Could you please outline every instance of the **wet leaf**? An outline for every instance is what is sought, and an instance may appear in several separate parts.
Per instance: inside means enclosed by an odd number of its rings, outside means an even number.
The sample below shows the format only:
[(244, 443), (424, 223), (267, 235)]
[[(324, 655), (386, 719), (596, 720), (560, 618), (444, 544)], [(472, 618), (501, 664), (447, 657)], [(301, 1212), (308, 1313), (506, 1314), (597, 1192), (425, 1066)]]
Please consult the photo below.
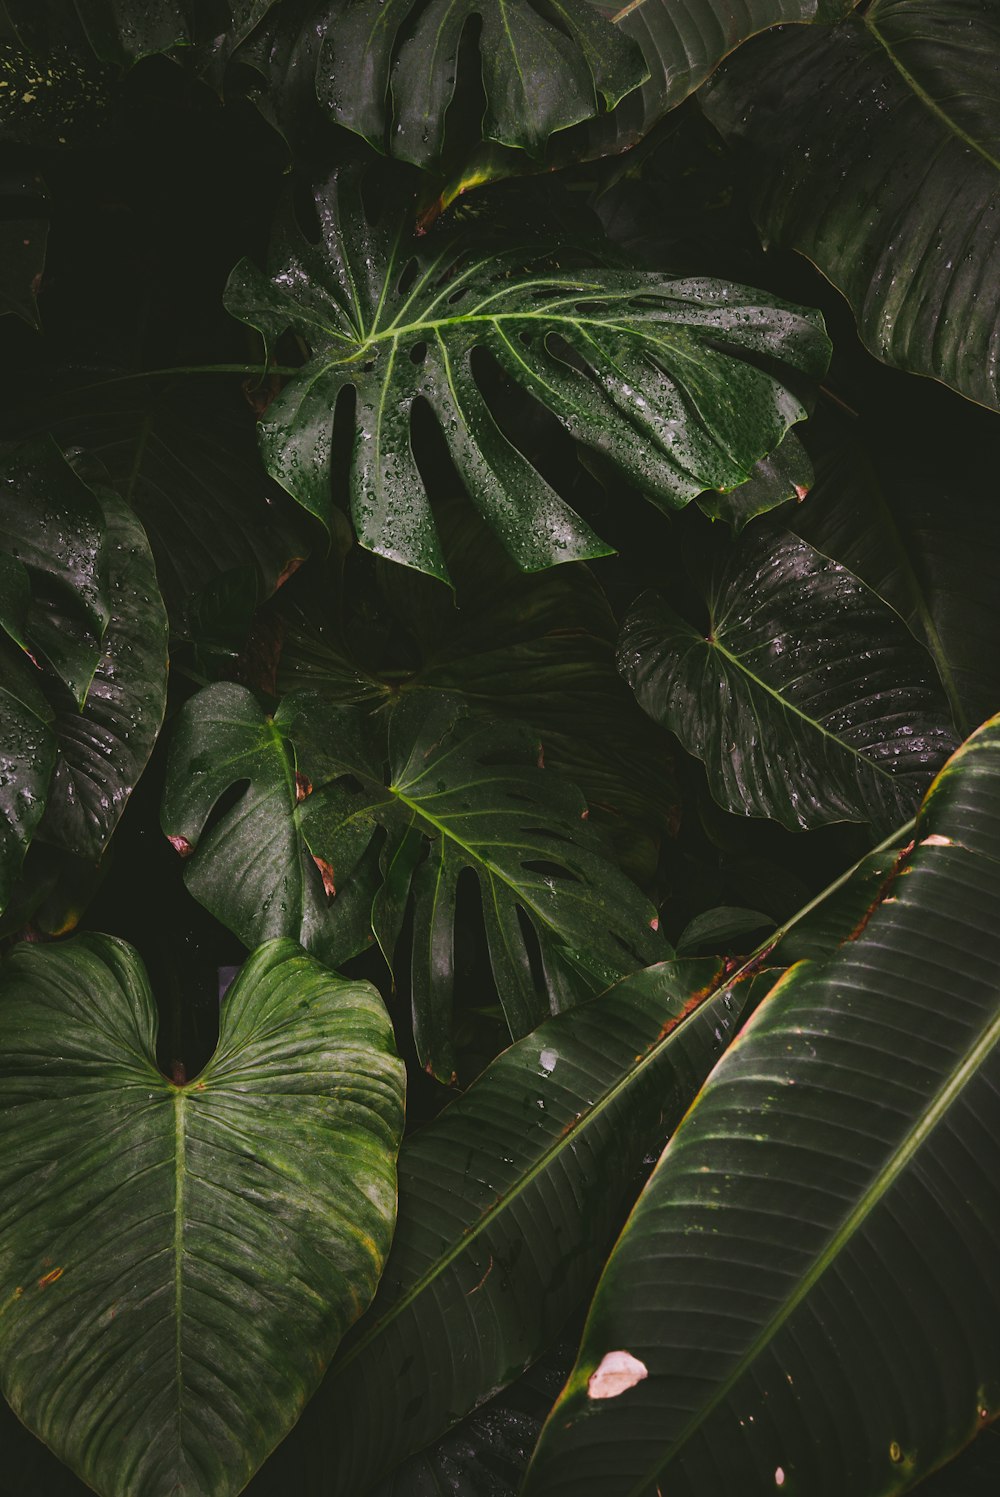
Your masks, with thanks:
[[(537, 746), (522, 727), (469, 717), (453, 698), (426, 693), (402, 696), (389, 719), (370, 719), (362, 709), (329, 704), (318, 693), (301, 691), (286, 697), (273, 720), (266, 718), (249, 691), (222, 683), (204, 690), (182, 710), (172, 742), (163, 809), (163, 829), (196, 849), (184, 868), (190, 892), (247, 943), (288, 932), (333, 965), (375, 936), (392, 965), (407, 906), (413, 900), (411, 972), (415, 1038), (420, 1061), (446, 1081), (453, 1070), (452, 1029), (455, 911), (459, 877), (470, 869), (478, 885), (489, 955), (511, 1034), (522, 1035), (545, 1016), (656, 956), (663, 949), (649, 928), (654, 909), (613, 864), (596, 832), (581, 817), (583, 802), (573, 786), (537, 768)], [(246, 782), (246, 792), (204, 837), (205, 822), (223, 793)], [(314, 787), (306, 799), (297, 798), (296, 770)]]
[(926, 785), (956, 742), (948, 711), (929, 659), (892, 611), (849, 571), (774, 524), (759, 524), (745, 534), (710, 583), (708, 629), (694, 629), (655, 594), (644, 594), (625, 622), (620, 648), (621, 667), (646, 712), (676, 733), (684, 747), (704, 762), (713, 796), (735, 814), (771, 817), (793, 830), (841, 820), (866, 821), (883, 834), (912, 814)]
[(859, 17), (831, 30), (791, 30), (763, 38), (739, 53), (702, 95), (709, 118), (741, 152), (756, 217), (766, 239), (797, 249), (814, 262), (851, 302), (865, 346), (886, 363), (942, 380), (981, 404), (1000, 409), (1000, 369), (996, 331), (1000, 307), (1000, 105), (995, 76), (1000, 30), (998, 7), (976, 0), (873, 0)]
[[(1000, 933), (995, 916), (1000, 890), (1000, 720), (993, 718), (950, 759), (923, 803), (906, 865), (861, 932), (823, 961), (796, 964), (771, 991), (711, 1075), (662, 1155), (607, 1264), (591, 1307), (577, 1364), (544, 1430), (523, 1491), (553, 1497), (615, 1497), (655, 1491), (770, 1497), (777, 1487), (828, 1497), (847, 1492), (863, 1497), (909, 1489), (963, 1447), (997, 1413), (1000, 1306), (992, 1273), (1000, 1213), (992, 1140), (1000, 1123)], [(595, 1404), (587, 1383), (608, 1351), (626, 1349), (648, 1369), (640, 1386)]]
[(520, 567), (528, 571), (607, 553), (610, 549), (560, 497), (503, 431), (477, 383), (473, 355), (487, 354), (583, 444), (595, 448), (657, 504), (679, 508), (706, 488), (727, 489), (742, 483), (806, 410), (782, 380), (823, 371), (829, 350), (819, 316), (730, 283), (599, 268), (564, 269), (573, 252), (561, 250), (558, 265), (540, 244), (481, 248), (445, 232), (424, 250), (409, 237), (407, 209), (370, 224), (356, 174), (346, 172), (323, 183), (314, 194), (322, 237), (312, 244), (287, 210), (277, 226), (266, 276), (245, 260), (232, 272), (226, 294), (227, 308), (273, 341), (289, 328), (307, 344), (310, 358), (269, 407), (259, 432), (267, 468), (305, 508), (327, 521), (331, 510), (333, 411), (342, 393), (354, 390), (356, 405), (349, 495), (357, 537), (369, 550), (446, 579), (440, 540), (410, 444), (412, 407), (420, 399), (433, 410), (469, 496)]
[(219, 1046), (200, 1076), (181, 1086), (169, 1082), (155, 1067), (156, 1013), (145, 972), (132, 949), (108, 937), (89, 935), (58, 946), (16, 948), (0, 978), (0, 1161), (0, 1274), (6, 1290), (0, 1333), (3, 1392), (20, 1418), (104, 1497), (161, 1497), (179, 1491), (233, 1497), (298, 1416), (341, 1336), (371, 1298), (388, 1249), (395, 1209), (395, 1157), (402, 1129), (404, 1080), (381, 999), (368, 984), (343, 982), (288, 942), (274, 943), (253, 954), (222, 1003)]
[(313, 1497), (354, 1497), (403, 1458), (427, 1444), (513, 1379), (545, 1350), (587, 1291), (635, 1191), (646, 1151), (672, 1129), (734, 1029), (774, 983), (773, 973), (727, 986), (715, 961), (664, 962), (626, 979), (591, 1001), (548, 1021), (501, 1055), (465, 1093), (404, 1146), (399, 1159), (400, 1207), (393, 1248), (373, 1307), (333, 1363), (299, 1430), (261, 1477), (261, 1496), (294, 1489)]

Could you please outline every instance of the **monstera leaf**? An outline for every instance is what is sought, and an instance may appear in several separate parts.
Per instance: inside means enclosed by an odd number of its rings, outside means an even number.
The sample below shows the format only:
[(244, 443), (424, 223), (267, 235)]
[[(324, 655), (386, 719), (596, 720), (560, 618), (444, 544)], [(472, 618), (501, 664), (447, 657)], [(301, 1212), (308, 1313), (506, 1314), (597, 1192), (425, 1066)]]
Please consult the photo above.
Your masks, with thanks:
[(267, 277), (246, 260), (234, 269), (225, 296), (229, 310), (273, 341), (290, 329), (309, 347), (309, 359), (269, 406), (259, 434), (268, 469), (305, 507), (325, 520), (331, 512), (332, 419), (341, 393), (353, 390), (356, 402), (349, 495), (357, 534), (364, 547), (446, 579), (445, 560), (410, 441), (411, 408), (419, 399), (433, 410), (469, 495), (520, 567), (531, 571), (610, 550), (562, 500), (502, 430), (476, 382), (476, 358), (489, 356), (583, 443), (602, 452), (655, 502), (677, 508), (705, 489), (738, 486), (806, 411), (772, 368), (818, 374), (826, 367), (828, 345), (819, 316), (727, 283), (608, 269), (564, 270), (536, 246), (479, 249), (448, 233), (420, 252), (400, 221), (369, 223), (357, 175), (345, 172), (321, 185), (314, 196), (322, 237), (312, 244), (286, 211), (273, 242)]
[(709, 116), (727, 139), (743, 148), (756, 217), (766, 238), (807, 255), (849, 299), (867, 348), (890, 364), (939, 379), (986, 406), (1000, 408), (997, 337), (1000, 296), (1000, 102), (995, 83), (995, 61), (1000, 42), (1000, 12), (992, 0), (874, 0), (859, 18), (832, 30), (792, 31), (762, 38), (737, 56), (703, 96)]
[(346, 586), (321, 576), (308, 599), (282, 610), (282, 650), (276, 680), (281, 693), (311, 687), (333, 701), (389, 701), (403, 681), (408, 691), (451, 691), (474, 710), (526, 722), (541, 740), (545, 766), (577, 783), (591, 809), (612, 830), (618, 852), (676, 829), (676, 787), (665, 754), (665, 737), (638, 708), (615, 666), (618, 625), (594, 574), (586, 565), (569, 565), (534, 574), (522, 574), (467, 502), (438, 502), (434, 510), (455, 591), (424, 575), (381, 562), (375, 564), (376, 586), (369, 592), (353, 576)]
[(392, 1252), (373, 1307), (338, 1355), (297, 1433), (260, 1477), (260, 1497), (294, 1490), (308, 1497), (354, 1497), (411, 1452), (420, 1449), (509, 1382), (544, 1351), (586, 1293), (638, 1185), (645, 1153), (672, 1128), (738, 1024), (774, 982), (774, 974), (722, 976), (720, 963), (710, 960), (661, 963), (622, 981), (607, 992), (547, 1022), (500, 1056), (468, 1091), (403, 1147), (399, 1164), (400, 1208)]
[(910, 1490), (994, 1419), (1000, 1404), (1000, 1306), (993, 1269), (1000, 1211), (993, 1143), (1000, 1121), (1000, 722), (993, 718), (952, 757), (925, 800), (905, 867), (861, 931), (823, 963), (799, 962), (772, 991), (713, 1072), (662, 1156), (607, 1265), (591, 1308), (577, 1364), (543, 1434), (524, 1491), (532, 1497), (616, 1497), (655, 1491), (769, 1497), (776, 1491), (865, 1496)]
[[(248, 944), (278, 933), (291, 933), (332, 964), (353, 953), (374, 932), (391, 964), (409, 902), (414, 901), (411, 974), (415, 1037), (422, 1062), (437, 1075), (450, 1077), (456, 900), (460, 875), (470, 869), (478, 883), (490, 956), (511, 1034), (523, 1034), (549, 1012), (571, 1003), (581, 986), (594, 989), (662, 954), (653, 908), (606, 856), (602, 842), (585, 823), (586, 809), (575, 787), (535, 766), (537, 747), (520, 728), (467, 716), (453, 698), (428, 693), (402, 697), (386, 723), (355, 707), (331, 705), (316, 693), (293, 692), (269, 720), (246, 689), (224, 684), (204, 689), (184, 707), (172, 743), (163, 810), (163, 829), (190, 861), (184, 874), (190, 891)], [(245, 794), (200, 842), (207, 820), (222, 795), (246, 781)]]
[[(337, 0), (309, 23), (324, 28), (316, 75), (316, 97), (329, 115), (381, 149), (388, 138), (394, 155), (424, 167), (435, 163), (444, 145), (446, 114), (456, 92), (460, 42), (476, 17), (480, 24), (478, 42), (486, 109), (480, 125), (483, 139), (537, 153), (552, 134), (595, 115), (601, 105), (608, 109), (649, 76), (640, 49), (595, 6), (556, 0), (546, 7), (527, 0), (436, 0), (421, 9), (411, 0)], [(391, 75), (391, 108), (386, 99)]]
[(647, 713), (676, 733), (684, 747), (704, 761), (714, 797), (737, 814), (772, 817), (793, 830), (840, 820), (867, 821), (884, 833), (913, 813), (922, 790), (955, 743), (946, 703), (928, 659), (896, 615), (855, 576), (782, 528), (766, 523), (748, 531), (709, 587), (707, 630), (694, 629), (655, 594), (643, 595), (626, 621), (620, 646), (621, 667)]
[(253, 955), (223, 1001), (219, 1045), (204, 1071), (192, 1081), (168, 1081), (155, 1066), (156, 1013), (144, 970), (132, 949), (108, 937), (86, 936), (56, 947), (19, 946), (6, 962), (0, 985), (0, 1262), (4, 1301), (0, 1340), (3, 1392), (19, 1417), (104, 1497), (160, 1497), (179, 1491), (233, 1497), (297, 1417), (342, 1334), (371, 1298), (387, 1252), (395, 1210), (395, 1157), (402, 1128), (403, 1074), (382, 1002), (370, 985), (339, 980), (290, 942), (274, 942)]

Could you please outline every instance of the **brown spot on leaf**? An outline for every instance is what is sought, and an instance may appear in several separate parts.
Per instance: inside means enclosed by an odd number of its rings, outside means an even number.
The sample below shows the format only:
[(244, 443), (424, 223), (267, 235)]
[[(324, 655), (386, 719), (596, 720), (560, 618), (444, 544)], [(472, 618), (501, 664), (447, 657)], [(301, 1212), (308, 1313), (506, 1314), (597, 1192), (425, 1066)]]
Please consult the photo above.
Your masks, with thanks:
[(187, 1079), (186, 1072), (186, 1068), (183, 1062), (175, 1059), (172, 1063), (171, 1070), (171, 1080), (175, 1086), (185, 1086)]
[(630, 1353), (622, 1349), (606, 1353), (601, 1362), (588, 1381), (587, 1392), (590, 1399), (603, 1399), (615, 1397), (633, 1387), (648, 1376), (648, 1368)]
[(187, 858), (193, 853), (194, 849), (192, 845), (187, 839), (182, 836), (169, 836), (168, 840), (176, 852), (183, 858)]
[(261, 417), (282, 388), (282, 378), (275, 374), (269, 374), (263, 379), (253, 376), (243, 381), (242, 387), (245, 398), (257, 417)]
[(319, 856), (314, 855), (313, 860), (321, 875), (324, 889), (328, 899), (336, 896), (336, 890), (334, 878), (334, 871), (331, 865)]
[(809, 489), (808, 487), (796, 484), (794, 486), (797, 499), (799, 503), (803, 502), (809, 493)]
[(64, 1272), (63, 1267), (58, 1267), (53, 1269), (43, 1276), (38, 1281), (38, 1288), (43, 1289), (61, 1278)]
[(290, 558), (286, 563), (275, 583), (275, 591), (281, 588), (299, 569), (303, 564), (306, 558), (301, 556)]
[(300, 803), (313, 793), (313, 786), (310, 780), (303, 774), (296, 772), (295, 777), (296, 801)]

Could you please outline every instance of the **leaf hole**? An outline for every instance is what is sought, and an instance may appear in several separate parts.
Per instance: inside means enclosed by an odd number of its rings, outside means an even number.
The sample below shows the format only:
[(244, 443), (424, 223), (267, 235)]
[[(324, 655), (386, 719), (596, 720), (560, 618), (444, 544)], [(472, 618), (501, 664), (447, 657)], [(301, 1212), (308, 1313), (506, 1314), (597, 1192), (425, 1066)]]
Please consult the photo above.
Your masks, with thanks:
[(416, 279), (419, 271), (419, 264), (415, 256), (405, 264), (397, 282), (397, 293), (403, 296), (410, 290)]
[(420, 340), (411, 348), (409, 356), (412, 363), (416, 365), (423, 364), (426, 358), (428, 350), (428, 343), (424, 340)]

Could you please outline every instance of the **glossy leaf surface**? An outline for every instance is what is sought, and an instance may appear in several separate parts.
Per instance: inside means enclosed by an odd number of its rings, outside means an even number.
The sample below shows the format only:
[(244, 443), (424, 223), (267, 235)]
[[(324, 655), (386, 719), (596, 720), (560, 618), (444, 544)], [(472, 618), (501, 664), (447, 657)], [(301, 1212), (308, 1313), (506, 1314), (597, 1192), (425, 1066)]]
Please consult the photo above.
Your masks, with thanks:
[(103, 512), (108, 600), (112, 611), (102, 641), (101, 654), (82, 709), (61, 708), (52, 722), (59, 752), (40, 836), (70, 853), (95, 861), (101, 856), (146, 765), (162, 725), (167, 695), (167, 619), (149, 546), (143, 528), (127, 505), (109, 488), (96, 491)]
[[(605, 1497), (654, 1493), (772, 1494), (776, 1487), (822, 1497), (850, 1492), (862, 1497), (906, 1490), (961, 1448), (1000, 1409), (1000, 1299), (992, 1270), (1000, 1213), (992, 1140), (1000, 1123), (1000, 930), (1000, 720), (992, 719), (949, 760), (922, 806), (911, 858), (861, 932), (823, 963), (800, 963), (774, 988), (719, 1064), (662, 1156), (615, 1250), (595, 1295), (578, 1363), (542, 1437), (525, 1493)], [(610, 1356), (625, 1375), (612, 1383)]]
[(403, 1074), (381, 999), (369, 985), (340, 981), (288, 941), (255, 952), (223, 1002), (219, 1047), (198, 1079), (176, 1086), (155, 1068), (156, 1014), (145, 973), (132, 949), (108, 937), (86, 936), (56, 947), (20, 946), (5, 964), (0, 992), (0, 1259), (4, 1309), (0, 1324), (3, 1392), (21, 1418), (104, 1497), (165, 1497), (169, 1493), (235, 1495), (297, 1417), (338, 1341), (374, 1291), (389, 1243), (395, 1207), (395, 1157), (402, 1126)]
[[(455, 700), (430, 694), (401, 699), (386, 725), (349, 706), (331, 706), (315, 693), (293, 693), (271, 721), (244, 688), (222, 684), (204, 690), (185, 707), (175, 733), (164, 800), (163, 830), (191, 853), (185, 876), (190, 891), (248, 944), (278, 933), (290, 933), (333, 964), (375, 936), (392, 964), (408, 903), (413, 898), (412, 995), (416, 1044), (422, 1063), (447, 1080), (453, 1067), (451, 1041), (457, 887), (465, 869), (476, 877), (491, 961), (510, 1031), (516, 1036), (574, 999), (574, 985), (600, 987), (663, 951), (651, 928), (656, 913), (636, 888), (618, 872), (585, 819), (579, 791), (536, 767), (537, 745), (519, 728), (467, 717)], [(201, 841), (206, 821), (222, 794), (245, 781), (249, 788)], [(532, 967), (536, 944), (542, 972)]]
[(947, 421), (945, 430), (914, 447), (909, 422), (896, 432), (882, 431), (875, 447), (855, 442), (826, 457), (819, 467), (816, 491), (791, 517), (790, 526), (814, 547), (852, 570), (900, 614), (914, 634), (930, 651), (957, 724), (965, 732), (1000, 708), (1000, 617), (995, 605), (996, 579), (1000, 571), (1000, 519), (978, 500), (992, 479), (991, 416), (970, 409), (971, 422)]
[[(318, 1441), (325, 1497), (354, 1497), (406, 1455), (420, 1448), (515, 1377), (543, 1351), (585, 1293), (617, 1227), (645, 1153), (678, 1119), (743, 1013), (764, 994), (773, 977), (726, 986), (714, 960), (660, 964), (628, 978), (603, 995), (547, 1022), (498, 1058), (475, 1084), (405, 1146), (400, 1155), (400, 1209), (392, 1252), (373, 1309), (333, 1365), (299, 1432), (302, 1455)], [(273, 1477), (287, 1489), (303, 1487), (294, 1462), (298, 1439), (278, 1456)]]
[(646, 711), (677, 734), (683, 746), (704, 761), (712, 792), (719, 803), (739, 814), (771, 817), (793, 830), (840, 820), (867, 821), (884, 833), (911, 815), (926, 784), (956, 742), (944, 699), (926, 658), (895, 614), (852, 574), (779, 527), (758, 524), (744, 538), (710, 585), (708, 631), (695, 630), (653, 593), (641, 598), (624, 625), (620, 651), (622, 669)]
[(625, 150), (643, 138), (663, 116), (696, 90), (726, 57), (754, 34), (781, 23), (837, 21), (850, 12), (857, 0), (742, 0), (737, 6), (726, 0), (634, 0), (621, 6), (614, 18), (621, 32), (638, 43), (651, 76), (642, 88), (630, 94), (607, 119), (596, 120), (589, 128), (590, 149), (599, 154)]
[(832, 30), (791, 31), (761, 39), (736, 57), (704, 95), (709, 116), (729, 141), (744, 148), (757, 221), (767, 239), (796, 249), (813, 260), (850, 301), (867, 348), (889, 364), (942, 380), (981, 404), (1000, 409), (1000, 98), (996, 85), (996, 59), (1000, 43), (1000, 12), (990, 0), (874, 0), (861, 17)]
[(368, 223), (357, 177), (346, 173), (319, 186), (315, 198), (321, 239), (309, 242), (288, 213), (279, 221), (266, 276), (244, 260), (231, 275), (225, 299), (230, 312), (261, 331), (269, 344), (290, 329), (308, 345), (309, 359), (271, 404), (259, 429), (268, 470), (313, 514), (329, 519), (333, 411), (342, 392), (355, 391), (354, 447), (350, 475), (351, 512), (362, 546), (422, 571), (448, 576), (438, 535), (410, 443), (411, 411), (418, 398), (431, 406), (471, 499), (521, 568), (531, 571), (610, 550), (558, 495), (500, 428), (477, 382), (473, 356), (489, 355), (519, 385), (554, 414), (577, 440), (602, 452), (655, 502), (678, 508), (706, 489), (739, 485), (805, 412), (798, 398), (761, 361), (817, 376), (826, 366), (828, 346), (819, 316), (726, 282), (669, 279), (654, 273), (599, 269), (568, 272), (552, 264), (541, 244), (476, 250), (447, 233), (419, 256), (404, 215), (394, 223)]
[(51, 397), (23, 413), (20, 425), (50, 431), (63, 446), (82, 446), (103, 465), (112, 484), (135, 511), (146, 530), (156, 565), (159, 584), (176, 632), (187, 632), (199, 598), (220, 576), (238, 567), (252, 567), (258, 578), (260, 597), (268, 597), (294, 562), (308, 554), (310, 542), (306, 521), (262, 471), (249, 414), (229, 388), (220, 391), (218, 375), (170, 388), (152, 380), (111, 381)]
[[(329, 116), (382, 149), (388, 140), (394, 155), (426, 168), (438, 160), (444, 144), (446, 114), (456, 92), (460, 42), (479, 18), (478, 48), (486, 107), (479, 127), (483, 139), (538, 154), (550, 135), (595, 115), (600, 107), (611, 108), (649, 75), (639, 48), (598, 7), (557, 0), (549, 7), (516, 0), (438, 0), (418, 10), (413, 1), (342, 0), (311, 16), (309, 25), (323, 31), (316, 71), (316, 95)], [(387, 98), (391, 76), (391, 107)]]

